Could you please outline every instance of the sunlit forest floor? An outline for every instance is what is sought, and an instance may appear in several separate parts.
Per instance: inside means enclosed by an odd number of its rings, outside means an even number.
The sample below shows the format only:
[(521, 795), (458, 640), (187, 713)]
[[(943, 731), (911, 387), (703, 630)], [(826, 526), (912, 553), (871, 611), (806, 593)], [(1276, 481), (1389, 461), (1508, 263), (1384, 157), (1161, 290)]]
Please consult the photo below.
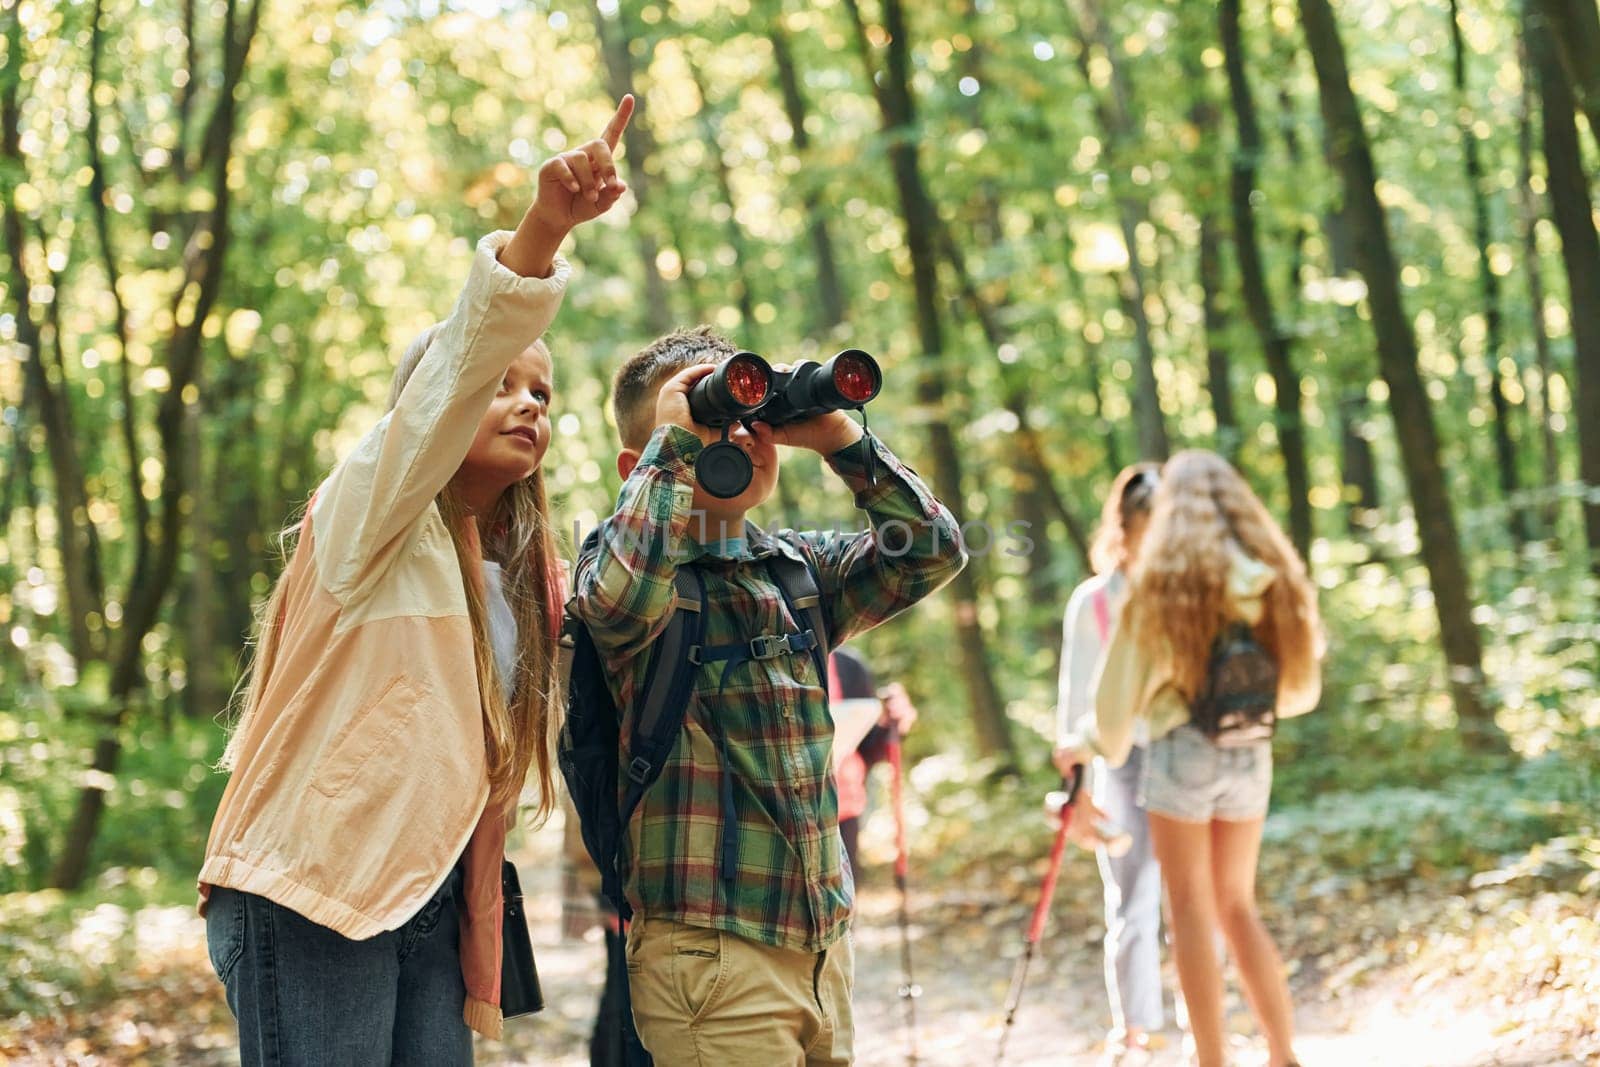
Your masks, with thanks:
[[(1298, 834), (1296, 813), (1274, 815), (1262, 863), (1265, 914), (1293, 969), (1302, 1060), (1311, 1065), (1418, 1065), (1450, 1067), (1600, 1063), (1600, 946), (1594, 921), (1593, 857), (1588, 844), (1559, 838), (1459, 885), (1446, 878), (1413, 880), (1402, 888), (1324, 870), (1307, 880), (1306, 858), (1327, 842), (1274, 846), (1274, 837)], [(8, 1015), (0, 1021), (0, 1062), (23, 1064), (236, 1064), (229, 1015), (206, 959), (203, 925), (182, 900), (183, 886), (135, 874), (119, 887), (104, 879), (93, 901), (70, 902), (48, 893), (10, 894), (0, 915), (0, 953), (7, 957)], [(1003, 1019), (1002, 1004), (1041, 867), (1037, 857), (994, 854), (992, 841), (961, 871), (941, 849), (939, 877), (925, 876), (913, 890), (914, 964), (925, 992), (917, 1007), (921, 1064), (992, 1064)], [(1045, 942), (1034, 964), (1005, 1060), (1012, 1065), (1098, 1063), (1107, 1017), (1100, 975), (1098, 877), (1088, 856), (1069, 857)], [(604, 955), (596, 930), (586, 939), (562, 939), (558, 904), (560, 828), (552, 826), (527, 838), (517, 855), (531, 899), (539, 967), (549, 1006), (539, 1018), (512, 1020), (503, 1043), (479, 1042), (479, 1063), (583, 1065)], [(887, 876), (887, 817), (881, 810), (868, 820), (858, 921), (856, 1003), (859, 1063), (888, 1065), (907, 1062), (895, 894)], [(1265, 1062), (1236, 991), (1229, 1010), (1239, 1067)], [(1170, 1025), (1152, 1065), (1182, 1064), (1181, 1034)], [(1047, 837), (1014, 814), (1024, 840)], [(1169, 961), (1165, 977), (1169, 992), (1177, 983)]]

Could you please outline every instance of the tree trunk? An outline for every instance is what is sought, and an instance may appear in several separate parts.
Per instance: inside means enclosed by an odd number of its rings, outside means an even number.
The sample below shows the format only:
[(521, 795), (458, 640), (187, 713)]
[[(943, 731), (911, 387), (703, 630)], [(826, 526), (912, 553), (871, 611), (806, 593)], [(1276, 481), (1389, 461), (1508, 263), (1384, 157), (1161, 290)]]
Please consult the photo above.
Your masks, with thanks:
[(1216, 425), (1216, 451), (1231, 461), (1236, 461), (1241, 442), (1231, 382), (1231, 359), (1226, 337), (1227, 318), (1222, 305), (1224, 287), (1222, 253), (1223, 236), (1217, 220), (1221, 184), (1211, 156), (1219, 139), (1220, 118), (1203, 64), (1199, 60), (1199, 36), (1187, 22), (1180, 22), (1180, 30), (1194, 42), (1181, 46), (1181, 69), (1193, 92), (1188, 118), (1196, 130), (1198, 150), (1192, 159), (1197, 175), (1193, 199), (1199, 225), (1197, 278), (1201, 289), (1201, 309), (1207, 372), (1207, 386)]
[(1567, 79), (1556, 59), (1550, 27), (1530, 11), (1526, 29), (1529, 54), (1538, 79), (1542, 103), (1543, 144), (1547, 168), (1551, 213), (1562, 242), (1562, 252), (1569, 284), (1575, 375), (1574, 419), (1578, 433), (1580, 478), (1584, 486), (1584, 515), (1591, 571), (1600, 578), (1600, 418), (1593, 413), (1600, 412), (1600, 240), (1594, 224), (1575, 119), (1575, 103)]
[[(1117, 51), (1096, 0), (1064, 0), (1064, 13), (1079, 44), (1075, 60), (1088, 92), (1094, 97), (1094, 108), (1104, 135), (1106, 164), (1128, 258), (1128, 268), (1117, 280), (1123, 311), (1134, 323), (1138, 359), (1134, 363), (1134, 409), (1141, 459), (1163, 461), (1170, 455), (1170, 443), (1160, 402), (1152, 332), (1146, 305), (1149, 291), (1139, 249), (1137, 229), (1147, 214), (1143, 205), (1127, 191), (1121, 169), (1135, 131), (1130, 105), (1131, 92)], [(1097, 48), (1109, 64), (1111, 92), (1108, 100), (1095, 89), (1091, 56)]]
[[(1371, 441), (1372, 413), (1363, 372), (1355, 385), (1342, 385), (1337, 404), (1340, 445), (1340, 470), (1347, 531), (1358, 539), (1369, 537), (1381, 503), (1377, 478), (1377, 466)], [(1339, 278), (1360, 273), (1353, 262), (1354, 252), (1342, 206), (1332, 206), (1322, 215), (1321, 226), (1328, 248), (1331, 273)], [(1338, 317), (1340, 335), (1354, 335), (1363, 328), (1354, 308), (1340, 307)], [(1331, 143), (1324, 147), (1331, 160)]]
[(1463, 146), (1465, 175), (1473, 202), (1474, 234), (1477, 247), (1479, 278), (1485, 314), (1485, 336), (1484, 357), (1494, 418), (1494, 437), (1499, 488), (1509, 514), (1509, 528), (1514, 542), (1520, 545), (1530, 539), (1526, 511), (1517, 497), (1518, 487), (1517, 461), (1510, 423), (1510, 405), (1500, 368), (1503, 348), (1503, 323), (1500, 279), (1491, 266), (1490, 247), (1492, 240), (1489, 200), (1472, 115), (1466, 67), (1466, 48), (1460, 24), (1459, 0), (1449, 0), (1450, 24), (1458, 123)]
[(1208, 209), (1200, 218), (1198, 273), (1202, 296), (1202, 312), (1207, 364), (1207, 388), (1215, 417), (1217, 451), (1232, 462), (1237, 460), (1242, 438), (1235, 410), (1231, 380), (1231, 360), (1225, 339), (1226, 317), (1220, 306), (1223, 285), (1221, 247), (1222, 239), (1214, 214)]
[[(971, 127), (987, 133), (988, 128), (983, 115), (984, 92), (991, 85), (986, 68), (986, 50), (983, 37), (985, 26), (984, 14), (979, 7), (979, 0), (960, 0), (960, 16), (962, 28), (971, 44), (957, 53), (961, 76), (973, 78), (979, 87), (979, 92), (970, 96), (960, 95), (957, 103)], [(1004, 236), (1000, 205), (1000, 193), (993, 177), (985, 176), (978, 184), (975, 209), (978, 223), (974, 228), (983, 247), (993, 247), (1002, 241)], [(1003, 299), (998, 302), (1003, 306), (1008, 302)]]
[[(657, 263), (659, 245), (646, 217), (632, 220), (630, 226), (643, 273), (645, 298), (642, 313), (642, 327), (653, 336), (659, 336), (670, 330), (672, 318), (664, 281)], [(604, 62), (608, 92), (615, 101), (630, 92), (636, 96), (629, 44), (630, 34), (624, 22), (630, 5), (622, 5), (613, 16), (607, 18), (598, 2), (593, 5), (594, 23)], [(657, 153), (648, 113), (640, 113), (633, 118), (626, 138), (627, 182), (642, 216), (650, 210), (650, 189), (655, 179), (647, 171), (648, 163)]]
[(744, 345), (758, 351), (760, 328), (754, 314), (754, 301), (749, 280), (754, 262), (737, 216), (737, 205), (734, 198), (729, 170), (722, 147), (719, 143), (713, 105), (700, 67), (697, 61), (686, 56), (686, 62), (701, 101), (698, 115), (719, 193), (728, 210), (728, 217), (724, 228), (725, 238), (734, 251), (736, 265), (733, 286), (741, 320), (740, 330)]
[(1109, 476), (1114, 480), (1123, 467), (1116, 426), (1106, 417), (1099, 337), (1102, 333), (1101, 326), (1090, 314), (1092, 307), (1085, 282), (1071, 263), (1071, 248), (1063, 259), (1062, 267), (1067, 283), (1067, 298), (1078, 305), (1084, 315), (1084, 322), (1079, 334), (1084, 350), (1086, 380), (1083, 387), (1092, 398), (1095, 421), (1094, 432), (1104, 443), (1104, 455)]
[[(1004, 407), (1017, 419), (1021, 479), (1036, 489), (1048, 503), (1050, 512), (1060, 519), (1077, 552), (1079, 565), (1087, 572), (1089, 568), (1089, 542), (1087, 533), (1058, 490), (1050, 473), (1046, 450), (1028, 412), (1029, 387), (1014, 375), (1008, 375), (1002, 366), (1001, 375)], [(956, 277), (959, 291), (977, 318), (989, 346), (997, 351), (1011, 340), (996, 311), (979, 293), (949, 227), (939, 223), (940, 246)]]
[(1380, 369), (1387, 384), (1404, 471), (1413, 501), (1423, 560), (1429, 574), (1452, 693), (1463, 733), (1474, 743), (1503, 749), (1504, 741), (1485, 696), (1481, 638), (1472, 616), (1473, 603), (1452, 507), (1445, 484), (1431, 408), (1418, 366), (1415, 338), (1401, 298), (1397, 268), (1382, 207), (1376, 193), (1377, 176), (1356, 99), (1351, 88), (1343, 46), (1330, 0), (1298, 0), (1308, 46), (1316, 71), (1322, 112), (1334, 164), (1344, 193), (1346, 220), (1354, 240), (1356, 260), (1366, 281)]
[(1600, 148), (1600, 9), (1594, 0), (1536, 0), (1538, 13), (1542, 14), (1551, 33), (1551, 40), (1576, 106), (1582, 109), (1597, 148)]
[[(37, 413), (45, 432), (46, 456), (55, 488), (56, 523), (63, 568), (69, 649), (79, 664), (101, 655), (101, 644), (89, 624), (90, 616), (102, 609), (92, 576), (99, 568), (90, 527), (85, 479), (63, 381), (52, 382), (46, 366), (46, 350), (33, 314), (32, 283), (25, 266), (27, 238), (16, 190), (28, 171), (20, 146), (21, 107), (18, 78), (8, 77), (0, 94), (0, 156), (5, 162), (3, 235), (8, 258), (8, 291), (14, 305), (16, 338), (25, 353), (22, 370), (29, 389), (38, 402)], [(20, 16), (14, 6), (6, 16), (7, 55), (21, 57), (23, 48)]]
[(211, 207), (185, 247), (183, 289), (194, 284), (196, 296), (192, 317), (175, 324), (166, 346), (169, 387), (160, 402), (155, 420), (162, 467), (159, 531), (141, 530), (140, 537), (152, 537), (151, 549), (139, 552), (124, 602), (124, 615), (110, 679), (110, 719), (96, 744), (88, 783), (81, 789), (63, 847), (50, 876), (51, 887), (75, 890), (83, 881), (105, 803), (104, 782), (114, 775), (120, 756), (120, 729), (143, 684), (143, 641), (156, 624), (176, 574), (185, 509), (192, 489), (182, 455), (185, 424), (193, 403), (183, 395), (199, 374), (204, 326), (217, 300), (232, 234), (229, 217), (232, 193), (228, 181), (237, 115), (237, 92), (260, 20), (262, 0), (252, 3), (240, 27), (239, 0), (226, 0), (221, 36), (222, 78), (214, 111), (207, 124), (201, 164), (209, 167)]
[[(808, 221), (807, 228), (815, 262), (817, 286), (816, 327), (824, 333), (843, 323), (846, 315), (846, 304), (822, 197), (815, 183), (808, 177), (804, 181), (802, 199)], [(772, 44), (779, 82), (796, 152), (802, 163), (802, 175), (808, 175), (811, 153), (810, 135), (806, 128), (808, 109), (801, 87), (800, 79), (781, 16), (774, 15), (769, 18), (768, 36)]]
[(1519, 170), (1517, 188), (1519, 227), (1530, 306), (1530, 328), (1535, 350), (1537, 385), (1529, 384), (1528, 393), (1537, 398), (1537, 414), (1541, 443), (1542, 492), (1539, 513), (1544, 536), (1557, 540), (1560, 515), (1559, 485), (1561, 481), (1559, 448), (1552, 418), (1549, 387), (1554, 373), (1554, 362), (1545, 316), (1546, 293), (1541, 255), (1538, 244), (1537, 227), (1541, 212), (1533, 186), (1534, 116), (1537, 77), (1528, 58), (1525, 32), (1518, 31), (1518, 54), (1521, 71), (1522, 91), (1519, 98), (1518, 123)]
[[(917, 383), (917, 400), (930, 410), (939, 411), (948, 393), (944, 362), (944, 344), (938, 311), (937, 254), (932, 244), (938, 221), (921, 176), (915, 130), (908, 33), (900, 0), (883, 0), (884, 29), (889, 36), (884, 74), (880, 84), (858, 0), (846, 0), (869, 81), (879, 107), (911, 259), (917, 330), (923, 353), (923, 371)], [(978, 593), (972, 568), (964, 568), (953, 581), (959, 656), (981, 755), (999, 760), (1006, 772), (1015, 772), (1016, 750), (1002, 702), (991, 671), (985, 639), (978, 617)], [(936, 417), (928, 423), (935, 484), (941, 498), (959, 511), (963, 500), (961, 455), (949, 423)]]
[[(217, 635), (216, 574), (212, 542), (218, 486), (207, 483), (201, 429), (204, 408), (197, 404), (187, 420), (183, 432), (185, 448), (182, 462), (188, 466), (184, 476), (193, 490), (190, 496), (192, 505), (188, 518), (188, 535), (192, 550), (187, 595), (182, 598), (186, 627), (184, 647), (185, 684), (181, 696), (184, 714), (191, 719), (214, 715), (222, 706), (217, 675)], [(197, 372), (194, 384), (203, 388), (201, 377)]]
[(1237, 128), (1237, 141), (1230, 168), (1230, 200), (1234, 230), (1234, 241), (1246, 311), (1259, 340), (1274, 384), (1277, 434), (1284, 461), (1291, 539), (1303, 558), (1308, 560), (1314, 530), (1309, 498), (1309, 476), (1305, 440), (1300, 377), (1293, 365), (1290, 337), (1278, 324), (1267, 283), (1252, 204), (1262, 147), (1253, 96), (1247, 79), (1239, 19), (1239, 0), (1219, 0), (1218, 25)]

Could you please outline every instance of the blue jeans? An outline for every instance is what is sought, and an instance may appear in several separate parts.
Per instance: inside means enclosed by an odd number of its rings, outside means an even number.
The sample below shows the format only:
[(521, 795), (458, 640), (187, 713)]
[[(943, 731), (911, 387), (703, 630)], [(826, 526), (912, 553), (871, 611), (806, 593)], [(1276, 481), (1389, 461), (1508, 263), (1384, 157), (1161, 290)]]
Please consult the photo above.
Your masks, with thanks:
[(466, 992), (459, 959), (459, 906), (462, 872), (457, 866), (434, 897), (401, 927), (362, 941), (351, 940), (261, 896), (220, 887), (211, 889), (206, 918), (209, 955), (239, 1026), (241, 1065), (357, 1067), (410, 1064), (443, 1067), (473, 1063), (472, 1035), (462, 1016)]
[(1160, 969), (1160, 936), (1161, 886), (1159, 866), (1153, 856), (1148, 821), (1139, 796), (1147, 750), (1135, 745), (1122, 767), (1108, 769), (1102, 760), (1097, 763), (1094, 802), (1119, 828), (1131, 835), (1132, 845), (1124, 855), (1112, 859), (1102, 847), (1097, 854), (1103, 884), (1106, 931), (1104, 946), (1105, 979), (1115, 1028), (1160, 1031), (1164, 1024)]

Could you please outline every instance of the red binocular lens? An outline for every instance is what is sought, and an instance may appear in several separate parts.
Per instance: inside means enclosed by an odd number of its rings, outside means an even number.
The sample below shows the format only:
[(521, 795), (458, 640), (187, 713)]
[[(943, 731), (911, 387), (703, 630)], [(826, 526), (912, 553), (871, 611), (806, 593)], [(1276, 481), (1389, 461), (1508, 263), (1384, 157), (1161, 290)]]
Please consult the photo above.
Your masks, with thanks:
[(728, 393), (739, 406), (747, 408), (756, 408), (768, 397), (771, 382), (769, 369), (755, 359), (741, 354), (732, 358), (726, 365), (725, 380)]
[(881, 386), (880, 372), (875, 363), (863, 354), (847, 352), (839, 355), (833, 362), (833, 385), (840, 397), (854, 404), (864, 404), (875, 397)]

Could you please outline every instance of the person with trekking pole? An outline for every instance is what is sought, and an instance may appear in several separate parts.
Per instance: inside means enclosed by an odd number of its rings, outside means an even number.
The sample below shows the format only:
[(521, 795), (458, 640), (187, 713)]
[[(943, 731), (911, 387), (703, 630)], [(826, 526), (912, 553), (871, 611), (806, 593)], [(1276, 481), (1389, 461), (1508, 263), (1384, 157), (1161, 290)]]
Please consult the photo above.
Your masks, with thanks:
[(842, 735), (836, 740), (835, 771), (841, 837), (852, 872), (858, 868), (858, 842), (860, 821), (867, 809), (867, 777), (872, 767), (888, 759), (891, 742), (910, 731), (919, 715), (903, 686), (897, 683), (878, 689), (872, 669), (855, 649), (847, 647), (835, 650), (829, 657), (830, 708), (838, 722), (852, 717), (857, 703), (871, 715), (872, 724), (857, 743)]
[(873, 726), (852, 750), (835, 755), (835, 776), (839, 797), (840, 834), (852, 874), (858, 869), (858, 827), (867, 805), (866, 776), (872, 765), (886, 760), (891, 768), (891, 796), (895, 826), (896, 853), (894, 875), (899, 898), (898, 919), (901, 942), (902, 980), (897, 992), (905, 1006), (909, 1064), (915, 1065), (919, 1060), (915, 1006), (922, 989), (914, 979), (909, 920), (908, 854), (903, 791), (902, 735), (912, 727), (918, 714), (903, 686), (896, 682), (878, 691), (871, 671), (862, 657), (852, 649), (840, 648), (829, 657), (830, 704), (837, 719), (850, 715), (848, 702), (871, 701), (880, 709)]
[(1249, 1005), (1270, 1046), (1267, 1067), (1293, 1067), (1292, 1006), (1282, 960), (1256, 909), (1256, 866), (1272, 780), (1271, 738), (1278, 719), (1310, 712), (1319, 700), (1322, 641), (1316, 596), (1299, 554), (1238, 472), (1222, 456), (1188, 450), (1167, 461), (1152, 499), (1148, 533), (1128, 577), (1128, 601), (1112, 630), (1095, 691), (1094, 715), (1079, 737), (1056, 751), (1057, 766), (1072, 767), (1098, 755), (1112, 768), (1124, 764), (1141, 729), (1149, 739), (1144, 791), (1152, 844), (1170, 900), (1172, 940), (1198, 1067), (1220, 1067), (1224, 1062), (1223, 978), (1214, 940), (1219, 925), (1240, 973)]
[[(1117, 856), (1102, 843), (1093, 840), (1089, 819), (1078, 820), (1085, 845), (1095, 848), (1104, 891), (1104, 976), (1112, 1020), (1102, 1060), (1105, 1067), (1128, 1067), (1148, 1061), (1152, 1038), (1164, 1025), (1160, 967), (1160, 872), (1152, 853), (1147, 818), (1140, 795), (1147, 747), (1144, 737), (1136, 736), (1125, 763), (1113, 769), (1097, 758), (1084, 792), (1126, 836), (1127, 849)], [(1150, 516), (1150, 505), (1159, 478), (1157, 463), (1140, 463), (1124, 468), (1113, 481), (1090, 552), (1095, 573), (1073, 591), (1065, 612), (1057, 710), (1057, 746), (1069, 753), (1077, 747), (1074, 737), (1093, 717), (1093, 682), (1127, 595), (1129, 569), (1137, 558)], [(1057, 766), (1066, 775), (1075, 764), (1065, 763)]]

